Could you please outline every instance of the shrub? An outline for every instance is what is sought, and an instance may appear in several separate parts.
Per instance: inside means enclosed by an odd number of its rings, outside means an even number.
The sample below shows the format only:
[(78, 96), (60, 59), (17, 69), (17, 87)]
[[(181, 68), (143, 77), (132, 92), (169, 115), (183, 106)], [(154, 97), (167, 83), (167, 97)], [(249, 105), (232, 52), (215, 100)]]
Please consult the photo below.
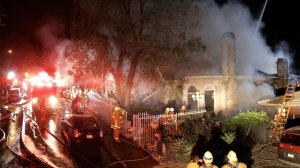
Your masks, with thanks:
[(232, 131), (226, 131), (222, 134), (224, 135), (220, 137), (228, 144), (231, 144), (234, 140), (236, 136), (236, 133)]
[(266, 112), (260, 111), (262, 112), (255, 111), (257, 110), (251, 110), (253, 111), (249, 111), (241, 112), (237, 114), (230, 118), (229, 119), (227, 122), (227, 124), (237, 125), (240, 126), (246, 130), (247, 130), (246, 136), (247, 135), (249, 135), (250, 129), (253, 127), (264, 125), (269, 123), (270, 122), (270, 118), (267, 116)]
[(181, 133), (181, 136), (171, 136), (164, 134), (164, 138), (167, 150), (166, 151), (166, 156), (168, 160), (179, 162), (189, 162), (191, 158), (190, 158), (192, 150), (192, 149), (195, 145), (198, 139), (199, 134), (205, 136), (208, 140), (210, 136), (211, 138), (211, 130), (216, 127), (220, 128), (221, 126), (219, 121), (214, 121), (209, 119), (204, 116), (206, 115), (202, 115), (196, 114), (198, 115), (194, 115), (186, 117), (182, 122), (178, 123), (179, 125), (179, 129)]
[(202, 115), (194, 115), (188, 117), (181, 123), (179, 127), (182, 135), (186, 139), (191, 143), (193, 144), (196, 143), (199, 134), (209, 138), (210, 136), (211, 138), (211, 132), (212, 128), (217, 127), (221, 128), (220, 121), (214, 121), (209, 119)]
[(190, 153), (192, 149), (194, 144), (189, 143), (186, 139), (182, 138), (178, 139), (169, 142), (167, 146), (167, 155), (166, 155), (168, 159), (169, 160), (177, 162), (189, 162), (191, 158), (190, 157)]

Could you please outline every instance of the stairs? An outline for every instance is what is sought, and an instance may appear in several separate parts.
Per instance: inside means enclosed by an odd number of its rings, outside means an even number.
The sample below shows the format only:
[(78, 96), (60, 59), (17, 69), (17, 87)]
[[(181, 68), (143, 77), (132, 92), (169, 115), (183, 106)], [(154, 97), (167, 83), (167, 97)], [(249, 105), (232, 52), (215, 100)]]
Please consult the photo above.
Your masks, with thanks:
[(270, 141), (272, 145), (278, 145), (280, 141), (281, 136), (284, 130), (286, 122), (287, 122), (288, 118), (292, 103), (294, 99), (294, 93), (296, 88), (299, 84), (296, 80), (291, 78), (290, 80), (289, 78), (289, 83), (286, 90), (285, 94), (283, 97), (281, 106), (278, 111), (274, 118), (274, 120), (273, 133), (271, 137), (271, 141)]

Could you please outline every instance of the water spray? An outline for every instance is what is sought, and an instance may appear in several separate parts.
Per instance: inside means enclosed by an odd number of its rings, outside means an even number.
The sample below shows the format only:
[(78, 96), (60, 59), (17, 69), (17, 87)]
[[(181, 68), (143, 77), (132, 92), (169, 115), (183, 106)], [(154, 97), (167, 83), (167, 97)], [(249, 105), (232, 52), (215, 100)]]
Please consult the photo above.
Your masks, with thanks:
[(267, 4), (268, 0), (266, 0), (261, 14), (259, 20), (258, 24), (257, 25), (255, 32), (255, 37), (257, 33), (262, 19), (264, 12), (265, 9)]

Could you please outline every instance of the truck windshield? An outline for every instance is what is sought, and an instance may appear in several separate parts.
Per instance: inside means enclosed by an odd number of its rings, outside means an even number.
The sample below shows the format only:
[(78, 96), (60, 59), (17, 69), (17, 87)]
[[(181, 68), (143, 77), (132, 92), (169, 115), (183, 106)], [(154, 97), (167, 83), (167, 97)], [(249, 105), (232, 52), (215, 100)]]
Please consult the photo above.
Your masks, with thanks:
[(300, 135), (290, 134), (283, 134), (281, 138), (281, 143), (289, 144), (291, 145), (300, 146)]

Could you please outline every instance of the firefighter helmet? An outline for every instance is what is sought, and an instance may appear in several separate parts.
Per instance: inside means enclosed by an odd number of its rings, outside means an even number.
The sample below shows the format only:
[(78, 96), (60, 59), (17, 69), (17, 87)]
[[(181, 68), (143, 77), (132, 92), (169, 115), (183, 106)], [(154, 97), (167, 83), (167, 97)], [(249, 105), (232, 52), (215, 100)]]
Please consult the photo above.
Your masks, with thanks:
[(211, 152), (210, 151), (206, 151), (204, 154), (203, 159), (205, 164), (206, 163), (212, 163), (213, 161), (213, 156)]
[(166, 113), (170, 112), (170, 108), (168, 106), (165, 111)]
[(115, 111), (119, 111), (120, 109), (120, 107), (119, 106), (115, 106), (114, 109)]
[(238, 161), (236, 153), (234, 151), (230, 150), (227, 155), (228, 160), (231, 161), (235, 162)]

